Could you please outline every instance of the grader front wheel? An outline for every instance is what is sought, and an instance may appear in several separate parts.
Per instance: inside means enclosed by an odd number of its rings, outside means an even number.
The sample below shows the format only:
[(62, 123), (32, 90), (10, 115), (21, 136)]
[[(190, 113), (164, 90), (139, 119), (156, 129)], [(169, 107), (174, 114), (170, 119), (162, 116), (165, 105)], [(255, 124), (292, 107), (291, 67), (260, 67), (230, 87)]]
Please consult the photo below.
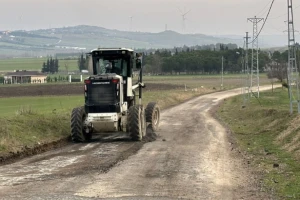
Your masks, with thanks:
[(160, 109), (156, 102), (149, 102), (145, 110), (146, 116), (146, 122), (151, 123), (149, 124), (151, 128), (154, 132), (158, 130), (159, 123), (160, 119)]
[(146, 132), (145, 112), (143, 106), (139, 105), (135, 105), (131, 107), (130, 106), (128, 113), (128, 126), (131, 138), (135, 141), (141, 141)]
[(86, 113), (85, 112), (84, 107), (77, 107), (79, 108), (75, 108), (72, 110), (71, 119), (71, 138), (73, 142), (82, 142), (90, 140), (92, 136), (92, 133), (85, 133), (84, 126), (84, 121), (86, 117)]

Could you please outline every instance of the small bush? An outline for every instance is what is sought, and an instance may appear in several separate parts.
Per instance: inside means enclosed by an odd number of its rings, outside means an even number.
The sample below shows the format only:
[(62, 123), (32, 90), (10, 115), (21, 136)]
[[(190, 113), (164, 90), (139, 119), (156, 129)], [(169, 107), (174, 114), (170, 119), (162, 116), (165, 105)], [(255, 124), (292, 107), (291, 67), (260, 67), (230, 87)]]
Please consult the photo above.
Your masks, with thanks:
[(36, 113), (31, 107), (32, 106), (23, 106), (19, 108), (20, 109), (16, 111), (16, 115), (32, 115)]

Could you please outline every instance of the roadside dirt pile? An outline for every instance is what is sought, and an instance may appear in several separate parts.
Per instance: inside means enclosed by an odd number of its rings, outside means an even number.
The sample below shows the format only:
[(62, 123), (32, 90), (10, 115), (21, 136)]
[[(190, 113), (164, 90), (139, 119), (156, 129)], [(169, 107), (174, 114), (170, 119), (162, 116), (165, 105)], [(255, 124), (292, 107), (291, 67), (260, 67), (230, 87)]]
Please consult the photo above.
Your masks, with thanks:
[(147, 127), (146, 134), (146, 135), (143, 139), (144, 142), (152, 142), (156, 140), (158, 136), (157, 135), (152, 129), (150, 125)]
[(12, 163), (18, 160), (26, 157), (35, 155), (54, 149), (60, 148), (64, 146), (66, 146), (66, 144), (70, 143), (70, 138), (64, 138), (66, 139), (62, 139), (48, 143), (37, 145), (33, 147), (24, 146), (26, 147), (24, 147), (20, 150), (16, 152), (10, 152), (5, 154), (1, 154), (0, 152), (0, 165)]

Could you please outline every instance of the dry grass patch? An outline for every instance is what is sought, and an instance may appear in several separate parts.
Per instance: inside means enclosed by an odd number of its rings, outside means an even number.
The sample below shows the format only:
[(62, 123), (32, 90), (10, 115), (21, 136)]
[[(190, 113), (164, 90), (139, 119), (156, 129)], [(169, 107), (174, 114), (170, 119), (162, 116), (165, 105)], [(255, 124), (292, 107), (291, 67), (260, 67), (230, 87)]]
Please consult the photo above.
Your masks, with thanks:
[(276, 137), (276, 141), (281, 144), (283, 143), (285, 138), (286, 138), (291, 134), (296, 131), (300, 128), (300, 116), (295, 117), (291, 122), (289, 122), (288, 128), (282, 132)]

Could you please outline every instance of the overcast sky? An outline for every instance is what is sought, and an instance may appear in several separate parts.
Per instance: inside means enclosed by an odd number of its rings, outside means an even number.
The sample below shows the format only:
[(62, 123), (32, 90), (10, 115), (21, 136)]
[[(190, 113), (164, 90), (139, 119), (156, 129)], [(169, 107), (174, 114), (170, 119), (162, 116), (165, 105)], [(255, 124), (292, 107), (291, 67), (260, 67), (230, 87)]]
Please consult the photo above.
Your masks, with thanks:
[[(185, 27), (185, 33), (198, 33), (218, 35), (234, 34), (235, 35), (242, 35), (247, 31), (252, 32), (252, 24), (247, 22), (247, 18), (256, 16), (261, 17), (265, 17), (269, 7), (271, 0), (0, 0), (0, 30), (10, 30), (23, 29), (27, 30), (79, 25), (94, 25), (112, 29), (125, 30), (130, 30), (130, 16), (132, 16), (132, 31), (157, 32), (164, 31), (167, 23), (167, 29), (183, 33), (182, 12), (191, 10), (186, 16)], [(283, 31), (287, 29), (285, 22), (287, 19), (287, 0), (276, 0), (269, 19), (262, 34), (283, 34)], [(300, 30), (300, 1), (294, 1), (294, 8), (295, 28)]]

